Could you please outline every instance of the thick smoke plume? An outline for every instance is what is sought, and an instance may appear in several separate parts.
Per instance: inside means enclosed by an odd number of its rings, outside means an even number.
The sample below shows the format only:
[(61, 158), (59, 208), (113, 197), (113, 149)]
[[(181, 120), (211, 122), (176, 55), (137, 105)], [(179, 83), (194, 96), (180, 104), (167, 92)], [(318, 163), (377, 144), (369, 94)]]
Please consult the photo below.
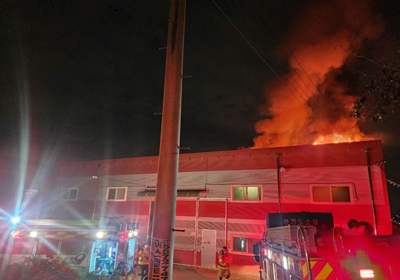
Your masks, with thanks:
[(351, 117), (351, 111), (356, 97), (354, 92), (350, 92), (348, 80), (344, 79), (342, 67), (349, 58), (352, 51), (359, 50), (365, 41), (375, 39), (383, 30), (383, 25), (380, 17), (373, 13), (372, 1), (336, 0), (311, 1), (311, 5), (307, 7), (295, 21), (284, 44), (279, 48), (279, 54), (288, 60), (291, 71), (280, 80), (267, 84), (268, 117), (256, 123), (255, 128), (259, 135), (254, 140), (254, 148), (308, 144), (318, 141), (322, 143), (332, 142), (359, 141), (367, 138), (358, 128), (356, 119)]

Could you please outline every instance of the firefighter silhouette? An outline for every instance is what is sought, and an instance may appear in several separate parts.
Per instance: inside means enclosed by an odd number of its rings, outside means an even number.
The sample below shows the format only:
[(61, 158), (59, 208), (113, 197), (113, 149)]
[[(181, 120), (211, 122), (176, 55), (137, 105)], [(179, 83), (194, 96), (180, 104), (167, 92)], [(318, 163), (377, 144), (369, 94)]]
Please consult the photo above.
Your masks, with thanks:
[(227, 279), (229, 279), (231, 274), (230, 273), (230, 269), (229, 269), (232, 262), (232, 258), (230, 254), (228, 252), (226, 247), (224, 246), (220, 252), (218, 256), (218, 274), (219, 280), (222, 280), (223, 277)]

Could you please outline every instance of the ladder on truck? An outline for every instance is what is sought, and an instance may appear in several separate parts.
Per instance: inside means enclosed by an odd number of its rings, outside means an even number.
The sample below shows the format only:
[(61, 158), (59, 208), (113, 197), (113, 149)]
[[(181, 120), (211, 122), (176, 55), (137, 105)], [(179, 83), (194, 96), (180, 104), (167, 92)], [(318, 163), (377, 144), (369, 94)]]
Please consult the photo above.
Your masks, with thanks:
[(257, 246), (261, 246), (260, 271), (260, 278), (263, 280), (287, 280), (291, 279), (302, 280), (308, 280), (321, 279), (332, 280), (337, 279), (333, 266), (326, 259), (309, 255), (316, 252), (317, 248), (314, 237), (315, 233), (315, 226), (298, 227), (286, 226), (268, 229), (268, 234)]

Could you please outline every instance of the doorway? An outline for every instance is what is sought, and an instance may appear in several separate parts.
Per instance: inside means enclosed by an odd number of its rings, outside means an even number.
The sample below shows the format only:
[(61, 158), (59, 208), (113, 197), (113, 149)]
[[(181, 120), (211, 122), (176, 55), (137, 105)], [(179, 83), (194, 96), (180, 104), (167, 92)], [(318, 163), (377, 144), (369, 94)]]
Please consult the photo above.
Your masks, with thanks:
[(216, 257), (216, 230), (203, 229), (202, 232), (202, 237), (201, 258), (201, 266), (204, 267), (210, 267), (214, 268), (215, 267)]
[(118, 247), (118, 242), (100, 241), (94, 241), (92, 247), (90, 258), (90, 262), (89, 271), (90, 272), (103, 269), (108, 271), (110, 274), (114, 270), (117, 261)]

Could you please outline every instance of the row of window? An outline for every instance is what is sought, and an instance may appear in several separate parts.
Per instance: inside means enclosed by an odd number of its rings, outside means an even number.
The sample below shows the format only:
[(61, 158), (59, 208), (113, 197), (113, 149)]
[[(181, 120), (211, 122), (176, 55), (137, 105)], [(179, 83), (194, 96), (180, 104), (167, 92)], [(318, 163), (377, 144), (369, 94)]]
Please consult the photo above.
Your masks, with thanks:
[[(127, 187), (109, 187), (111, 188), (107, 188), (106, 200), (115, 201), (125, 201), (127, 197)], [(62, 189), (61, 198), (63, 200), (77, 200), (78, 196), (78, 189), (76, 188), (64, 188)]]
[[(311, 193), (312, 201), (318, 203), (342, 203), (351, 202), (350, 186), (324, 185), (313, 185), (311, 188)], [(259, 186), (232, 186), (232, 196), (231, 194), (232, 201), (245, 202), (247, 201), (252, 202), (263, 202), (263, 197), (262, 188)], [(106, 200), (109, 201), (125, 201), (127, 197), (127, 187), (107, 187)], [(61, 200), (77, 200), (78, 194), (78, 188), (62, 188)], [(178, 194), (179, 197), (194, 197), (198, 195), (199, 191), (180, 191)], [(144, 196), (149, 197), (154, 196), (155, 192), (143, 192), (138, 194), (138, 196)], [(148, 195), (150, 193), (153, 195)]]

